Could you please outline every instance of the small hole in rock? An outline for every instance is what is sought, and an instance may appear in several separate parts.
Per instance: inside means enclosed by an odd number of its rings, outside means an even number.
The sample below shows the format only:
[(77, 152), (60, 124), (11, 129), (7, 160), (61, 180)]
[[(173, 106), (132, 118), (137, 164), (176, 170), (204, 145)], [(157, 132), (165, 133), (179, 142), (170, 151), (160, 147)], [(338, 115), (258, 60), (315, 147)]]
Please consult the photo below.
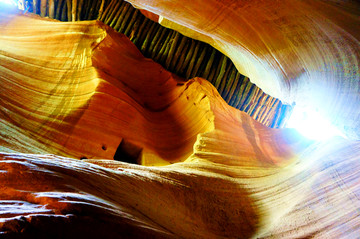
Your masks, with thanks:
[(84, 156), (79, 159), (83, 160), (88, 158)]
[(106, 145), (102, 145), (102, 150), (106, 151), (107, 149)]
[(142, 148), (124, 139), (123, 139), (119, 145), (117, 149), (113, 158), (114, 158), (114, 160), (130, 163), (134, 164), (138, 164), (139, 159), (141, 158)]

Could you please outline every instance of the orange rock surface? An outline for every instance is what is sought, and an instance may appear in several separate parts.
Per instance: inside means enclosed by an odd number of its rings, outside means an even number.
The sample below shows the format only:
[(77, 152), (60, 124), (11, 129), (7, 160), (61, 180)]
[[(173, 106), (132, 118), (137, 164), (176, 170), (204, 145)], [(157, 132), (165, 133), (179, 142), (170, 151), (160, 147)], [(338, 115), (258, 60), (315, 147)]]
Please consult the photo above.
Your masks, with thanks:
[(20, 152), (43, 153), (50, 153), (78, 158), (112, 158), (119, 144), (124, 138), (142, 148), (146, 147), (143, 152), (144, 158), (159, 157), (172, 161), (184, 160), (191, 150), (197, 134), (213, 128), (213, 117), (206, 99), (202, 101), (203, 94), (194, 94), (194, 90), (203, 88), (202, 84), (210, 85), (201, 80), (186, 82), (166, 71), (159, 65), (141, 55), (136, 48), (126, 37), (116, 33), (101, 22), (78, 22), (73, 24), (39, 20), (34, 18), (2, 15), (8, 22), (2, 21), (2, 32), (1, 43), (3, 52), (1, 64), (3, 68), (1, 82), (4, 88), (1, 93), (3, 118), (2, 125), (2, 147)]
[[(213, 152), (212, 146), (203, 149), (201, 154), (194, 153), (186, 162), (160, 167), (148, 167), (123, 163), (112, 160), (91, 160), (87, 162), (48, 155), (16, 154), (1, 154), (0, 161), (1, 178), (0, 207), (1, 211), (0, 230), (5, 236), (60, 237), (69, 238), (91, 236), (131, 238), (138, 237), (173, 238), (181, 237), (192, 238), (196, 237), (209, 238), (225, 237), (232, 238), (302, 238), (306, 237), (325, 238), (356, 238), (359, 233), (358, 202), (359, 180), (359, 143), (335, 139), (320, 145), (313, 145), (297, 157), (299, 161), (282, 168), (269, 163), (252, 161), (252, 166), (233, 163), (238, 159), (228, 147), (217, 153), (210, 162), (205, 156)], [(230, 151), (233, 158), (225, 157)], [(259, 148), (258, 153), (264, 152)], [(227, 138), (221, 140), (229, 142)], [(248, 153), (254, 149), (247, 149)]]
[[(186, 82), (166, 71), (159, 65), (143, 57), (127, 38), (115, 32), (100, 22), (89, 22), (63, 23), (22, 16), (2, 14), (8, 22), (3, 22), (1, 43), (3, 51), (1, 64), (3, 68), (1, 82), (5, 89), (0, 94), (4, 102), (2, 109), (2, 151), (14, 151), (28, 153), (48, 153), (77, 158), (112, 158), (120, 142), (124, 139), (143, 149), (142, 158), (143, 164), (151, 164), (152, 160), (173, 162), (185, 160), (191, 153), (198, 134), (220, 129), (232, 133), (238, 130), (240, 134), (249, 129), (240, 126), (244, 120), (260, 130), (266, 132), (271, 130), (250, 119), (243, 113), (227, 105), (210, 83), (198, 78)], [(251, 140), (245, 139), (242, 144), (251, 146)], [(262, 133), (258, 135), (251, 133), (255, 137), (261, 137)]]
[(231, 58), (239, 71), (247, 76), (265, 92), (285, 102), (291, 103), (316, 110), (325, 117), (329, 119), (350, 137), (356, 139), (360, 138), (359, 128), (360, 96), (359, 86), (360, 78), (360, 5), (358, 1), (307, 1), (299, 1), (285, 0), (279, 1), (265, 0), (248, 1), (212, 0), (197, 1), (187, 0), (158, 1), (140, 0), (129, 0), (138, 7), (146, 9), (160, 15), (159, 22), (163, 25), (177, 30), (189, 36), (209, 43)]
[[(199, 78), (186, 81), (166, 71), (159, 65), (143, 57), (127, 38), (97, 21), (64, 23), (31, 16), (9, 14), (0, 10), (0, 130), (0, 234), (6, 237), (61, 238), (97, 237), (110, 238), (118, 237), (131, 238), (295, 238), (314, 237), (323, 238), (356, 237), (359, 233), (359, 142), (335, 138), (322, 143), (314, 143), (302, 138), (290, 129), (270, 129), (258, 123), (245, 114), (227, 105), (210, 83)], [(133, 148), (141, 152), (135, 160), (140, 166), (112, 160), (122, 142), (128, 146), (121, 149), (132, 156)]]

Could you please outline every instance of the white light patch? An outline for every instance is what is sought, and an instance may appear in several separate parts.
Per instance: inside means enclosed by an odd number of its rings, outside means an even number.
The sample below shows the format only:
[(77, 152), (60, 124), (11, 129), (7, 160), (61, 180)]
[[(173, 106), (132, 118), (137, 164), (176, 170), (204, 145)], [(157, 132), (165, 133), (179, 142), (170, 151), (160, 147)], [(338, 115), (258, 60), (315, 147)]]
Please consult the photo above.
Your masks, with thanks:
[(340, 136), (344, 137), (344, 135), (330, 123), (330, 121), (323, 117), (320, 113), (309, 108), (302, 108), (298, 106), (295, 106), (289, 120), (288, 119), (287, 127), (296, 129), (298, 132), (307, 138), (314, 140), (325, 140), (334, 136)]
[(17, 5), (17, 1), (11, 0), (0, 0), (0, 3), (5, 3), (11, 5), (15, 5), (16, 6)]

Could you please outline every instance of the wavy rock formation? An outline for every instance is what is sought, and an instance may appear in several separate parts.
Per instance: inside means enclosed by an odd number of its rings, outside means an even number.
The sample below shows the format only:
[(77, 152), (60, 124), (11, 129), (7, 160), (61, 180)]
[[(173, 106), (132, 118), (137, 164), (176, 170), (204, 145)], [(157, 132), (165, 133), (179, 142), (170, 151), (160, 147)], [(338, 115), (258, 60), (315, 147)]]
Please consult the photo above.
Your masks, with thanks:
[(149, 158), (157, 155), (170, 161), (176, 161), (186, 158), (190, 151), (198, 133), (205, 132), (214, 127), (212, 121), (213, 116), (204, 95), (192, 93), (195, 89), (201, 89), (202, 80), (186, 82), (166, 71), (159, 65), (148, 59), (144, 58), (126, 37), (118, 34), (100, 22), (57, 23), (24, 16), (6, 15), (7, 22), (3, 21), (1, 43), (3, 47), (1, 84), (5, 86), (1, 92), (2, 106), (2, 147), (20, 152), (43, 153), (50, 153), (78, 158), (112, 158), (121, 142), (126, 139), (130, 145), (135, 144), (140, 150), (146, 146), (143, 152), (144, 157), (149, 154)]
[[(78, 22), (70, 24), (43, 20), (26, 16), (7, 15), (3, 13), (2, 29), (4, 33), (1, 38), (3, 51), (1, 64), (3, 68), (1, 82), (4, 86), (1, 96), (3, 100), (2, 145), (3, 150), (34, 153), (49, 153), (78, 158), (112, 158), (118, 149), (128, 151), (132, 154), (134, 150), (129, 148), (138, 148), (142, 153), (141, 161), (150, 162), (157, 157), (171, 162), (182, 161), (188, 157), (198, 134), (212, 130), (216, 127), (215, 117), (222, 112), (216, 108), (227, 109), (227, 105), (209, 83), (199, 78), (194, 79), (187, 82), (166, 71), (159, 65), (148, 59), (144, 58), (126, 37), (115, 33), (112, 29), (99, 22)], [(220, 106), (211, 106), (209, 97), (221, 102)], [(234, 109), (234, 115), (240, 114)]]
[[(204, 157), (208, 153), (213, 154), (213, 146), (203, 147), (200, 154), (195, 153), (186, 162), (160, 167), (147, 167), (123, 163), (112, 160), (88, 160), (88, 162), (46, 155), (2, 154), (0, 158), (1, 179), (0, 206), (1, 211), (0, 232), (7, 238), (18, 236), (71, 238), (100, 236), (107, 238), (146, 238), (150, 237), (161, 238), (216, 238), (220, 237), (237, 238), (355, 238), (359, 233), (359, 176), (360, 169), (358, 152), (360, 148), (359, 142), (352, 142), (335, 139), (320, 145), (313, 145), (301, 154), (299, 162), (280, 167), (270, 162), (253, 159), (242, 163), (244, 153), (265, 153), (262, 148), (246, 148), (237, 154), (229, 147), (217, 151), (218, 157)], [(216, 136), (226, 142), (229, 146), (235, 145), (221, 134)], [(232, 157), (221, 157), (230, 153)]]
[[(189, 38), (173, 30), (166, 28), (155, 22), (148, 19), (158, 20), (157, 16), (145, 10), (136, 9), (130, 4), (122, 0), (92, 0), (84, 2), (70, 1), (53, 1), (51, 2), (36, 0), (27, 3), (26, 11), (51, 18), (63, 21), (86, 20), (99, 20), (111, 27), (115, 30), (127, 36), (135, 44), (145, 57), (149, 57), (169, 71), (187, 79), (191, 79), (197, 77), (201, 77), (211, 82), (216, 88), (224, 99), (232, 106), (245, 112), (264, 125), (275, 128), (283, 127), (292, 110), (292, 106), (283, 104), (279, 100), (268, 95), (255, 85), (251, 83), (247, 77), (238, 72), (231, 60), (220, 52), (206, 43)], [(57, 14), (50, 14), (55, 11)]]
[[(85, 230), (87, 224), (96, 226), (99, 222), (107, 224), (100, 227), (101, 231), (117, 228), (109, 237), (123, 232), (127, 235), (190, 236), (212, 237), (218, 235), (233, 236), (240, 232), (246, 237), (258, 233), (276, 213), (267, 202), (256, 202), (247, 196), (246, 189), (227, 177), (241, 178), (249, 173), (246, 168), (259, 168), (259, 175), (266, 173), (268, 167), (278, 172), (278, 167), (292, 163), (291, 158), (308, 143), (293, 138), (290, 130), (282, 131), (270, 129), (258, 123), (245, 114), (227, 105), (211, 84), (199, 78), (186, 82), (166, 71), (159, 65), (143, 57), (127, 38), (99, 22), (87, 22), (65, 23), (41, 20), (27, 16), (7, 15), (3, 14), (2, 28), (1, 84), (5, 86), (2, 92), (1, 151), (54, 154), (78, 158), (111, 158), (118, 153), (120, 159), (134, 156), (133, 161), (147, 165), (162, 164), (187, 160), (184, 164), (176, 164), (169, 168), (150, 168), (128, 165), (114, 161), (89, 161), (107, 167), (129, 167), (138, 172), (123, 178), (124, 174), (95, 167), (93, 172), (89, 164), (53, 156), (4, 154), (2, 158), (2, 206), (5, 212), (1, 224), (2, 231), (9, 236), (17, 235), (46, 236), (59, 232), (57, 228), (47, 227), (47, 223), (54, 223), (65, 229), (63, 236), (71, 236), (74, 230), (68, 227), (74, 223), (76, 230)], [(240, 168), (246, 171), (227, 170), (226, 166)], [(119, 219), (109, 223), (109, 216), (114, 214)], [(213, 221), (208, 217), (209, 213), (220, 218)], [(134, 155), (134, 147), (140, 150), (141, 156)], [(226, 194), (233, 191), (234, 195), (230, 197)], [(138, 192), (133, 185), (142, 189)], [(283, 203), (287, 198), (279, 198)], [(234, 144), (239, 146), (235, 151)]]
[(356, 139), (360, 139), (360, 107), (359, 88), (360, 76), (359, 72), (360, 52), (360, 6), (358, 1), (293, 1), (289, 0), (277, 1), (221, 1), (215, 0), (207, 1), (162, 1), (130, 0), (129, 2), (162, 16), (159, 20), (163, 25), (177, 30), (188, 36), (207, 42), (228, 56), (234, 63), (240, 72), (250, 77), (251, 81), (267, 93), (288, 103), (294, 102), (298, 105), (307, 106), (328, 118), (350, 137)]
[[(77, 238), (81, 237), (124, 238), (300, 238), (313, 237), (324, 238), (355, 237), (360, 234), (359, 207), (359, 158), (360, 142), (336, 138), (320, 143), (308, 141), (289, 129), (273, 129), (260, 124), (246, 114), (228, 105), (213, 86), (205, 79), (195, 78), (187, 81), (165, 70), (162, 66), (144, 57), (130, 40), (99, 21), (63, 22), (43, 19), (34, 15), (20, 15), (0, 11), (0, 143), (0, 235), (6, 238)], [(68, 12), (74, 20), (80, 19), (76, 12)], [(204, 12), (211, 9), (203, 7)]]

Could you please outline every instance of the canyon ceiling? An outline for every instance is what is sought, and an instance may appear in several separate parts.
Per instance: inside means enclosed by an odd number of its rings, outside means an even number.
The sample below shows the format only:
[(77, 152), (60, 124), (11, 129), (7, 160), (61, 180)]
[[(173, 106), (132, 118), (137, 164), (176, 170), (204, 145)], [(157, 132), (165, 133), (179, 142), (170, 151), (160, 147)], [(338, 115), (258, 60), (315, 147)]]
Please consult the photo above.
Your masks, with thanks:
[[(0, 4), (0, 236), (6, 238), (221, 238), (356, 238), (360, 233), (360, 93), (360, 17), (360, 4), (356, 1), (261, 0), (249, 1), (129, 0), (35, 0), (21, 1), (23, 10)], [(336, 137), (321, 142), (305, 139), (291, 129), (283, 128), (294, 106), (306, 106), (324, 115), (344, 133), (347, 139)]]

